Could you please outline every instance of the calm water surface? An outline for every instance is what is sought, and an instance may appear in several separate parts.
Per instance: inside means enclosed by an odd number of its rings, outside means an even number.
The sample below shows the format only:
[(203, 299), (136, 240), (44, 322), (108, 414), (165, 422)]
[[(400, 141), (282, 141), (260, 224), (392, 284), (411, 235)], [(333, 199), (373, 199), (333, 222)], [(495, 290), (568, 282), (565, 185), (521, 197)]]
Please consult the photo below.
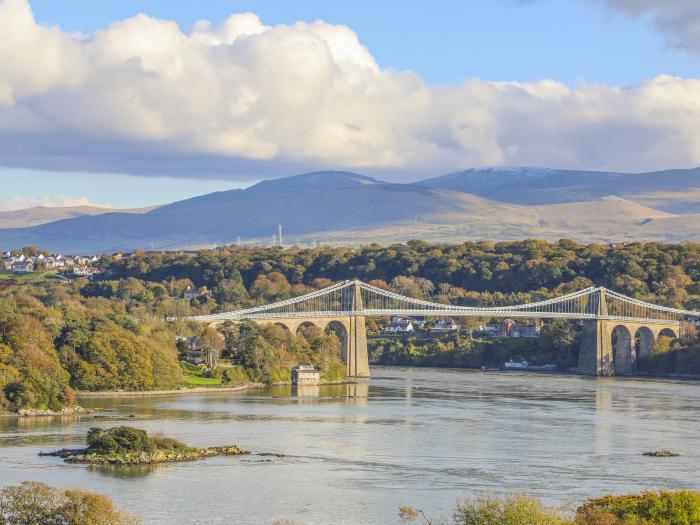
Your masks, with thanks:
[[(162, 397), (105, 399), (83, 399), (81, 405), (108, 409), (98, 417), (18, 419), (0, 418), (0, 485), (33, 479), (57, 485), (81, 487), (110, 495), (122, 507), (143, 518), (144, 523), (266, 524), (281, 518), (301, 524), (397, 524), (397, 507), (406, 504), (421, 507), (434, 516), (447, 515), (456, 498), (478, 492), (528, 492), (567, 509), (588, 496), (661, 487), (700, 489), (700, 383), (586, 378), (536, 374), (377, 367), (369, 384), (308, 388), (296, 393), (290, 386), (231, 394), (196, 394)], [(82, 445), (88, 428), (126, 423), (202, 446), (238, 443), (257, 453), (278, 453), (283, 457), (256, 454), (142, 468), (113, 468), (69, 465), (56, 458), (39, 458), (38, 451)], [(645, 450), (665, 448), (682, 453), (679, 458), (650, 458), (640, 455)]]

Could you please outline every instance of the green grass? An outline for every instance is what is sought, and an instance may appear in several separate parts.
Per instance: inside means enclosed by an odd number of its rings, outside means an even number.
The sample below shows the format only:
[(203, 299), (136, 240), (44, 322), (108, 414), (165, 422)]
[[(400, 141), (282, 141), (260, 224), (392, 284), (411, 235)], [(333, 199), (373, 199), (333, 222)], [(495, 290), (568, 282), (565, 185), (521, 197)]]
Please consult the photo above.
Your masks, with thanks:
[(222, 386), (221, 379), (215, 378), (208, 378), (186, 374), (185, 378), (187, 385), (196, 386), (200, 386), (208, 387), (206, 386), (215, 387)]
[(14, 285), (22, 285), (30, 283), (35, 284), (39, 284), (43, 281), (54, 280), (60, 279), (56, 271), (49, 271), (42, 273), (14, 273), (0, 272), (0, 280), (12, 280)]

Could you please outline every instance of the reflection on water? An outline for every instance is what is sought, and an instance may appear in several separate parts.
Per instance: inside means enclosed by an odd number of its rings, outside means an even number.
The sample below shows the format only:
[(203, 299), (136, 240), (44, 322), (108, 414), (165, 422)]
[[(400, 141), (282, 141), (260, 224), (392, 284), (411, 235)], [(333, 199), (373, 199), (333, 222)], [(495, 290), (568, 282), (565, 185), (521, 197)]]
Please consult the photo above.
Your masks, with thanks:
[(301, 401), (307, 398), (318, 400), (322, 397), (336, 401), (340, 398), (344, 398), (364, 402), (369, 394), (369, 381), (362, 381), (357, 383), (345, 384), (319, 385), (281, 385), (270, 388), (270, 392), (273, 397), (282, 398), (291, 398), (297, 401)]
[(127, 465), (123, 466), (109, 465), (91, 465), (87, 468), (100, 475), (122, 479), (143, 478), (149, 476), (156, 470), (169, 467), (167, 464), (157, 464), (155, 465)]
[[(371, 381), (348, 385), (281, 387), (232, 393), (211, 393), (143, 398), (82, 399), (83, 406), (104, 409), (101, 413), (76, 417), (20, 419), (0, 418), (0, 478), (4, 484), (29, 479), (105, 492), (149, 523), (270, 523), (276, 519), (290, 519), (302, 523), (395, 523), (398, 506), (408, 504), (424, 508), (434, 515), (447, 514), (456, 498), (476, 492), (525, 491), (542, 497), (549, 503), (568, 506), (589, 496), (651, 488), (700, 488), (697, 466), (700, 462), (700, 385), (691, 383), (492, 372), (390, 368), (375, 368)], [(201, 461), (145, 467), (117, 467), (69, 465), (56, 458), (38, 457), (38, 451), (81, 446), (90, 427), (129, 424), (203, 446), (238, 443), (255, 452), (249, 456), (209, 458)], [(641, 451), (669, 448), (682, 454), (677, 458), (645, 458)]]

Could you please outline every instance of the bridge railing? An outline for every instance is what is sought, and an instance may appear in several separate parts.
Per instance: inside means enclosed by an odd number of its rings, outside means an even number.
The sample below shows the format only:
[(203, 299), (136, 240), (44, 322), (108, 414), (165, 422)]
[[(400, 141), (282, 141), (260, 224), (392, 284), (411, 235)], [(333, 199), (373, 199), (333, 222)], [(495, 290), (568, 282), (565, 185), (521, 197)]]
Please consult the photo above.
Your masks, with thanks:
[(547, 318), (590, 319), (612, 319), (657, 322), (669, 321), (676, 322), (691, 317), (700, 318), (700, 312), (670, 308), (634, 299), (601, 287), (591, 287), (555, 298), (525, 304), (491, 307), (474, 307), (443, 304), (409, 297), (355, 280), (342, 282), (294, 298), (231, 312), (189, 317), (188, 320), (213, 322), (226, 320), (280, 318), (346, 316), (389, 316), (400, 315), (454, 317)]

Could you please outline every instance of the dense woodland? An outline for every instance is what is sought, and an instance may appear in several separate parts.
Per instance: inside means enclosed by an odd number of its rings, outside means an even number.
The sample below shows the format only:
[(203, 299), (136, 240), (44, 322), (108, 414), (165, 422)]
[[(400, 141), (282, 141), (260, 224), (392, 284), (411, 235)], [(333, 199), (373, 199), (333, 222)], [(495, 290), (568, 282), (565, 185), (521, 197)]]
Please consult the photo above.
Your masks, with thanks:
[[(456, 245), (437, 245), (413, 240), (404, 245), (300, 249), (230, 247), (193, 253), (135, 253), (128, 257), (105, 257), (98, 263), (102, 272), (95, 280), (67, 280), (51, 274), (27, 277), (3, 276), (0, 280), (0, 400), (1, 408), (40, 407), (56, 408), (74, 403), (74, 390), (143, 390), (178, 387), (183, 381), (175, 335), (198, 335), (207, 341), (206, 327), (180, 322), (166, 322), (166, 318), (238, 308), (292, 297), (346, 279), (357, 278), (406, 295), (464, 305), (499, 305), (545, 298), (594, 285), (603, 285), (634, 297), (686, 308), (700, 309), (700, 244), (633, 244), (620, 248), (577, 244), (566, 239), (555, 243), (531, 240), (514, 242), (473, 242)], [(327, 379), (342, 378), (337, 337), (308, 330), (294, 336), (275, 327), (261, 328), (247, 324), (223, 328), (222, 350), (238, 364), (236, 379), (272, 382), (287, 380), (290, 364), (317, 364)], [(409, 347), (403, 343), (381, 347), (378, 362), (470, 367), (512, 350), (498, 346), (476, 347), (466, 338), (456, 341)], [(663, 373), (700, 373), (700, 349), (693, 340), (663, 347), (644, 365), (651, 370)], [(576, 327), (551, 325), (532, 351), (544, 354), (560, 348), (559, 361), (573, 363), (576, 344)], [(180, 298), (187, 287), (206, 288), (206, 293), (189, 303)]]
[(312, 249), (252, 248), (227, 248), (190, 255), (137, 253), (127, 260), (117, 261), (106, 258), (103, 263), (111, 279), (135, 278), (156, 283), (170, 283), (182, 287), (186, 283), (208, 287), (213, 293), (211, 302), (202, 305), (201, 310), (233, 307), (285, 298), (344, 279), (358, 278), (415, 297), (429, 297), (458, 304), (496, 305), (517, 302), (564, 293), (593, 285), (602, 285), (639, 299), (650, 299), (670, 305), (700, 308), (700, 243), (671, 244), (651, 243), (634, 243), (621, 248), (613, 248), (603, 245), (581, 245), (569, 240), (553, 243), (537, 240), (506, 242), (470, 242), (457, 245), (442, 245), (416, 241), (385, 247), (370, 245), (359, 249), (320, 247)]

